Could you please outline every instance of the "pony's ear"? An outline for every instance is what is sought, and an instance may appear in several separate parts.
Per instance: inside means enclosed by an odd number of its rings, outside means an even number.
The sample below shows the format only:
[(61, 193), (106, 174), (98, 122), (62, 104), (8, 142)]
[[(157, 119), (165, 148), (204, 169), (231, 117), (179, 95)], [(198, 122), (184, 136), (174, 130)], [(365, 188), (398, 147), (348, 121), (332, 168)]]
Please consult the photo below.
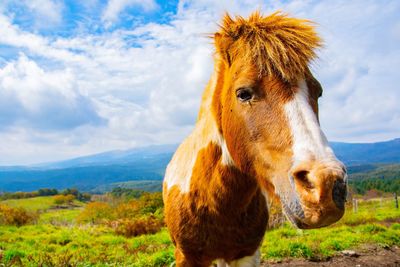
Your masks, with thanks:
[(218, 32), (214, 34), (214, 42), (216, 50), (216, 51), (219, 55), (225, 62), (229, 66), (231, 66), (232, 62), (232, 57), (229, 51), (229, 49), (233, 41), (230, 37), (225, 36)]

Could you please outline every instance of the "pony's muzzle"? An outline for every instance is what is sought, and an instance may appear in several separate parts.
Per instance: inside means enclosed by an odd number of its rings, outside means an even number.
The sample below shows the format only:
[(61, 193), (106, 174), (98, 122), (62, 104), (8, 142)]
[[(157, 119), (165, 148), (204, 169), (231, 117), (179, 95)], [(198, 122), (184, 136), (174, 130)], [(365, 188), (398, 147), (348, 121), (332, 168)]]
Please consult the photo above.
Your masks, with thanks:
[(347, 191), (346, 178), (347, 176), (345, 167), (341, 162), (334, 160), (336, 161), (323, 162), (313, 161), (303, 162), (297, 165), (292, 169), (291, 174), (296, 192), (305, 213), (304, 222), (311, 226), (319, 227), (331, 224), (342, 217), (344, 210)]

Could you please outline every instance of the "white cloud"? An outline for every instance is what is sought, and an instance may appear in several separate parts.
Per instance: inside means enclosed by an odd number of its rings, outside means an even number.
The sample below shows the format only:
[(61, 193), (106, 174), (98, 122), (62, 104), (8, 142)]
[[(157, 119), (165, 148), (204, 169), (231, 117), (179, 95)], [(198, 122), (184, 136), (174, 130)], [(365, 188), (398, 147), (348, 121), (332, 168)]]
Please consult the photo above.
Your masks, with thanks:
[[(59, 63), (56, 75), (70, 77), (69, 81), (74, 82), (73, 86), (58, 77), (59, 85), (53, 92), (69, 87), (79, 88), (79, 93), (91, 101), (99, 116), (106, 119), (109, 124), (96, 127), (85, 124), (74, 129), (62, 132), (61, 122), (59, 128), (49, 132), (37, 126), (32, 135), (43, 137), (31, 139), (26, 137), (24, 128), (15, 124), (17, 114), (13, 114), (8, 132), (4, 130), (2, 140), (14, 140), (13, 137), (18, 136), (32, 149), (23, 152), (27, 159), (30, 152), (35, 153), (34, 161), (55, 160), (57, 155), (42, 153), (42, 158), (33, 147), (40, 147), (42, 151), (47, 151), (44, 147), (63, 147), (65, 157), (70, 154), (66, 151), (75, 151), (75, 155), (91, 153), (107, 150), (157, 143), (172, 143), (182, 139), (192, 127), (199, 105), (201, 92), (211, 72), (212, 66), (212, 53), (210, 40), (204, 34), (206, 27), (189, 26), (183, 21), (176, 21), (172, 26), (152, 24), (146, 25), (133, 31), (119, 31), (101, 36), (87, 36), (71, 38), (60, 38), (52, 40), (45, 37), (25, 32), (9, 22), (6, 17), (2, 17), (5, 26), (0, 42), (19, 47), (30, 55), (30, 59), (23, 57), (18, 62), (9, 62), (2, 70), (7, 70), (16, 65), (34, 64), (35, 76), (39, 76), (48, 66), (40, 66), (32, 60), (40, 56), (41, 61), (51, 60)], [(31, 95), (32, 102), (27, 101), (27, 108), (36, 103), (35, 90), (26, 90), (26, 96)], [(138, 47), (131, 47), (126, 44), (126, 39), (148, 36), (137, 40)], [(22, 79), (13, 83), (15, 92), (26, 81)], [(25, 117), (25, 123), (33, 122), (26, 112), (20, 115), (19, 120)], [(36, 105), (37, 112), (42, 112), (48, 104)], [(2, 155), (17, 153), (11, 149), (7, 151), (4, 145)], [(10, 79), (12, 71), (4, 71), (4, 79)], [(47, 139), (49, 145), (37, 141)], [(83, 129), (91, 134), (82, 134)], [(42, 88), (43, 84), (34, 88)], [(22, 159), (17, 162), (26, 162)]]
[(80, 93), (77, 87), (74, 75), (67, 69), (63, 71), (55, 71), (47, 72), (40, 68), (35, 62), (30, 60), (25, 55), (20, 55), (17, 61), (10, 62), (0, 69), (0, 128), (6, 129), (16, 127), (21, 127), (42, 130), (69, 130), (86, 124), (97, 125), (101, 124), (105, 122), (96, 112), (93, 104), (90, 99)]
[(63, 16), (64, 6), (62, 0), (23, 0), (19, 1), (7, 0), (2, 0), (0, 3), (0, 13), (6, 14), (19, 20), (25, 22), (30, 21), (25, 25), (29, 28), (36, 30), (54, 28), (60, 26), (63, 21)]
[(62, 10), (63, 6), (60, 1), (44, 0), (23, 0), (24, 4), (27, 6), (30, 11), (34, 13), (36, 20), (35, 20), (39, 27), (50, 27), (55, 25), (53, 24), (59, 24), (62, 20)]
[(0, 25), (3, 25), (0, 28), (0, 44), (11, 46), (22, 49), (25, 49), (33, 54), (43, 56), (43, 57), (58, 60), (64, 62), (64, 61), (72, 63), (77, 62), (84, 60), (84, 57), (78, 54), (64, 49), (60, 49), (53, 45), (51, 40), (40, 35), (27, 32), (22, 30), (17, 26), (12, 23), (9, 18), (1, 14), (0, 15)]
[(141, 7), (144, 11), (149, 11), (153, 10), (158, 7), (157, 6), (156, 2), (153, 0), (109, 0), (105, 9), (102, 16), (102, 20), (106, 23), (106, 26), (111, 26), (113, 22), (114, 24), (118, 19), (119, 14), (125, 9), (130, 7), (135, 6)]
[(316, 3), (309, 11), (309, 16), (317, 22), (326, 44), (321, 54), (321, 58), (315, 66), (315, 72), (325, 88), (324, 96), (321, 100), (321, 122), (330, 140), (337, 140), (358, 142), (365, 141), (375, 141), (393, 138), (400, 136), (400, 107), (394, 103), (394, 99), (400, 99), (400, 92), (396, 84), (399, 73), (393, 66), (400, 64), (400, 48), (395, 45), (396, 41), (391, 27), (399, 20), (400, 3), (396, 1), (388, 1), (380, 2), (370, 1), (334, 2)]

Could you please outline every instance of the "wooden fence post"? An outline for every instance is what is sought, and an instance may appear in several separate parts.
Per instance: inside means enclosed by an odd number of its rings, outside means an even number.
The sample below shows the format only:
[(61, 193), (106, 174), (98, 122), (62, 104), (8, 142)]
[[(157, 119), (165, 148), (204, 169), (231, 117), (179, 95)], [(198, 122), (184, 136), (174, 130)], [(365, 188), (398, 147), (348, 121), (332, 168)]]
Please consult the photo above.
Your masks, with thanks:
[(396, 191), (394, 194), (395, 206), (397, 210), (399, 207), (397, 194)]
[(353, 198), (353, 212), (356, 213), (358, 212), (358, 202), (356, 198)]

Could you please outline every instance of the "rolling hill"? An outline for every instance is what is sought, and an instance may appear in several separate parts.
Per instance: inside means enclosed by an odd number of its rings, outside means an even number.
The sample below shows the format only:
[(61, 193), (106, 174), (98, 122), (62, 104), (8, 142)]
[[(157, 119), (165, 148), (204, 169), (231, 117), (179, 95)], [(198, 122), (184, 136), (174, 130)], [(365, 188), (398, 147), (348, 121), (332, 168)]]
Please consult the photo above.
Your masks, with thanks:
[[(86, 191), (101, 191), (108, 190), (114, 186), (136, 187), (153, 191), (157, 189), (163, 177), (165, 169), (178, 145), (162, 145), (145, 147), (121, 151), (113, 151), (57, 162), (46, 163), (30, 166), (0, 166), (0, 191), (30, 191), (42, 188), (54, 188), (61, 189), (69, 187), (74, 187)], [(382, 164), (400, 163), (400, 139), (395, 139), (390, 141), (373, 143), (346, 143), (332, 142), (331, 145), (339, 159), (343, 161), (348, 167), (350, 174), (372, 172)]]
[(153, 146), (123, 151), (114, 151), (57, 162), (47, 163), (30, 166), (24, 166), (0, 167), (0, 191), (31, 191), (40, 188), (55, 188), (59, 189), (75, 187), (81, 190), (88, 191), (92, 190), (100, 186), (107, 188), (106, 185), (118, 182), (150, 180), (161, 180), (164, 174), (165, 168), (177, 146), (175, 145), (166, 145), (162, 146)]
[(383, 142), (371, 143), (349, 143), (331, 142), (331, 145), (336, 154), (336, 156), (346, 164), (350, 166), (355, 165), (377, 163), (396, 163), (400, 162), (400, 138), (392, 140)]

